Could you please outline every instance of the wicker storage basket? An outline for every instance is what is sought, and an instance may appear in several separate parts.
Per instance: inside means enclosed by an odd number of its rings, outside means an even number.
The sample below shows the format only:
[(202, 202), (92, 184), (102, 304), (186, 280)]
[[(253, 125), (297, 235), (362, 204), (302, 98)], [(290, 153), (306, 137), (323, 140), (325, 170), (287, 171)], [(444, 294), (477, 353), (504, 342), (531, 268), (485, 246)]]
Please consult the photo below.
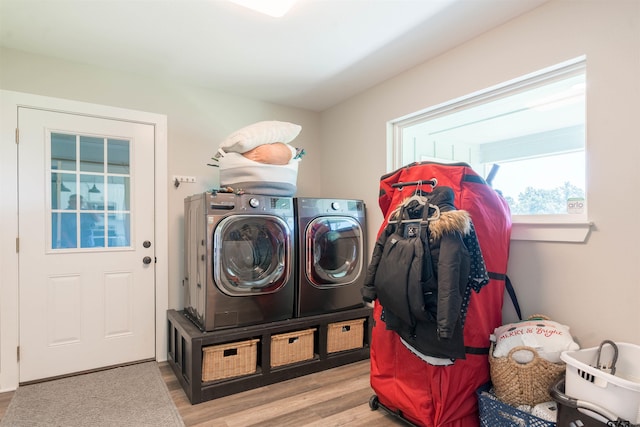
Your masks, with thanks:
[[(564, 374), (566, 366), (564, 363), (553, 363), (540, 357), (534, 348), (525, 346), (518, 346), (511, 349), (506, 357), (493, 357), (493, 344), (489, 354), (491, 380), (494, 386), (495, 394), (500, 400), (512, 406), (525, 405), (535, 406), (539, 403), (553, 400), (549, 393), (550, 386)], [(533, 355), (533, 360), (527, 363), (520, 363), (513, 359), (514, 353), (521, 350), (530, 351)]]
[(363, 347), (364, 331), (364, 326), (365, 318), (346, 321), (328, 324), (327, 341), (327, 352), (331, 353), (349, 350)]
[(313, 359), (314, 355), (314, 334), (317, 328), (313, 328), (301, 331), (297, 331), (271, 336), (271, 367), (275, 367), (303, 361)]
[(203, 347), (202, 378), (202, 382), (212, 381), (255, 373), (257, 369), (257, 344), (260, 339), (252, 339), (246, 341)]

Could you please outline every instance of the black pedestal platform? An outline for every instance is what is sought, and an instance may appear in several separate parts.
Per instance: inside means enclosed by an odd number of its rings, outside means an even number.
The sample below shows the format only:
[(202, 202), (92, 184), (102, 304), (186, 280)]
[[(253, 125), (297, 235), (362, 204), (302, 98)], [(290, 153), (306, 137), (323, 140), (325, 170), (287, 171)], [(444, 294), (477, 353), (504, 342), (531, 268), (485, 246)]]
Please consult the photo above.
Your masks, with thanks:
[[(181, 311), (167, 310), (168, 327), (168, 361), (191, 403), (195, 404), (251, 389), (313, 373), (362, 360), (368, 359), (372, 324), (372, 309), (364, 307), (350, 310), (244, 327), (232, 328), (209, 332), (201, 332)], [(257, 371), (252, 374), (209, 382), (202, 382), (202, 369), (203, 347), (240, 341), (257, 338), (261, 341), (257, 351)], [(272, 335), (307, 329), (316, 327), (317, 333), (314, 344), (314, 359), (274, 368), (270, 364)], [(364, 338), (362, 347), (331, 353), (327, 353), (327, 333), (329, 324), (363, 318), (367, 319), (364, 323)]]

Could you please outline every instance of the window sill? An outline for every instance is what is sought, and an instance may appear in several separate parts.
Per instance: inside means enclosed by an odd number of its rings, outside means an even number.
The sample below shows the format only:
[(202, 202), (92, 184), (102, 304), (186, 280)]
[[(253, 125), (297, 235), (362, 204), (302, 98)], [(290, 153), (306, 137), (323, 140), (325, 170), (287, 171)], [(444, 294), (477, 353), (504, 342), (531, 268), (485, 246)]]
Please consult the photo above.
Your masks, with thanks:
[(584, 243), (589, 235), (593, 222), (581, 221), (571, 222), (567, 221), (551, 222), (539, 222), (519, 221), (515, 218), (512, 225), (511, 240), (526, 241), (568, 242), (573, 243)]

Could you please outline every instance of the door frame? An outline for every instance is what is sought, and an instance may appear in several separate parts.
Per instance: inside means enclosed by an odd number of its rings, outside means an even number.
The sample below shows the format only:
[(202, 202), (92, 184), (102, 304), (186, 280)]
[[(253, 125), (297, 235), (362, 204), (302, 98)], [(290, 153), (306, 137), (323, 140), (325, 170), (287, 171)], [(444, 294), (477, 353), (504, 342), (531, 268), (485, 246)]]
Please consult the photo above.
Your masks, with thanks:
[(16, 136), (19, 126), (17, 114), (19, 106), (40, 109), (148, 124), (154, 126), (154, 178), (155, 216), (154, 243), (156, 256), (155, 275), (155, 356), (157, 361), (167, 361), (167, 329), (166, 312), (168, 308), (168, 186), (168, 174), (167, 119), (166, 115), (134, 110), (4, 90), (0, 90), (0, 160), (0, 204), (0, 289), (0, 392), (15, 390), (19, 384), (19, 366), (18, 357), (19, 335), (19, 271), (17, 246), (18, 228), (18, 147)]

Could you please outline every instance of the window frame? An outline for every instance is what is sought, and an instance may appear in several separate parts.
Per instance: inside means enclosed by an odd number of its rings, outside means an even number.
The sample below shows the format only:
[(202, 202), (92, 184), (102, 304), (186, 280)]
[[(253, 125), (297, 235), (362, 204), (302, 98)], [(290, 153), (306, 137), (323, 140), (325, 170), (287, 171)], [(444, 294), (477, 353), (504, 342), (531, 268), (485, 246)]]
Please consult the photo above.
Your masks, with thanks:
[[(444, 102), (387, 122), (387, 173), (403, 166), (402, 143), (403, 129), (437, 117), (483, 104), (559, 80), (581, 73), (587, 74), (586, 56), (583, 55), (572, 59), (482, 90)], [(584, 214), (526, 215), (512, 215), (512, 240), (550, 241), (569, 242), (585, 242), (593, 224), (588, 219), (588, 202)], [(588, 142), (585, 135), (584, 152), (588, 154)], [(588, 190), (585, 176), (585, 200), (588, 200)], [(587, 99), (585, 94), (585, 105)]]

